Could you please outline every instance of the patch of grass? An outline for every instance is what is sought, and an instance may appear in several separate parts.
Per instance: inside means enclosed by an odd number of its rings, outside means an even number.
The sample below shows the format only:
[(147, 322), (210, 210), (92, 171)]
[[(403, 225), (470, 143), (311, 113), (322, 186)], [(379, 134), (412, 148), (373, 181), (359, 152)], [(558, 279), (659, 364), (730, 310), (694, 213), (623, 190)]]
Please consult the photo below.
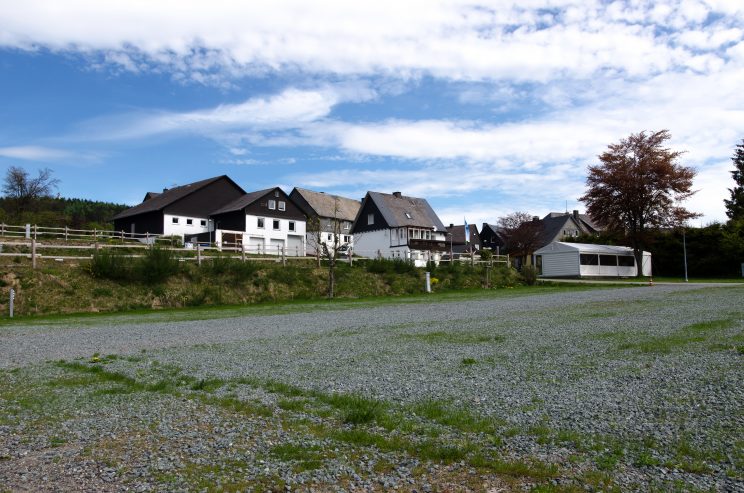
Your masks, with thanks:
[(677, 349), (691, 344), (706, 341), (710, 333), (723, 330), (732, 327), (737, 322), (732, 319), (719, 319), (691, 324), (676, 330), (664, 336), (649, 337), (641, 338), (637, 340), (628, 340), (617, 347), (621, 350), (630, 350), (642, 353), (663, 354), (668, 354)]
[(287, 443), (272, 447), (270, 451), (270, 455), (284, 462), (295, 462), (292, 469), (296, 472), (300, 472), (318, 469), (322, 466), (322, 461), (325, 457), (319, 446), (311, 446)]
[(286, 411), (301, 412), (305, 412), (307, 409), (307, 401), (303, 399), (279, 399), (277, 402), (277, 406), (281, 409)]
[(468, 358), (470, 357), (466, 358), (463, 358), (461, 362), (461, 365), (466, 366), (471, 366), (476, 364), (477, 362), (478, 361), (474, 358)]
[(559, 469), (556, 465), (544, 463), (540, 461), (534, 460), (527, 461), (519, 460), (490, 459), (478, 454), (471, 458), (470, 465), (493, 472), (497, 474), (515, 477), (525, 477), (540, 480), (553, 478), (559, 476)]
[(341, 411), (342, 415), (342, 422), (349, 424), (364, 424), (373, 422), (381, 418), (385, 412), (387, 405), (381, 401), (353, 394), (331, 394), (323, 397), (323, 401)]
[(457, 407), (447, 402), (435, 400), (426, 400), (410, 406), (410, 410), (417, 415), (424, 417), (439, 424), (451, 427), (464, 432), (481, 433), (495, 433), (498, 424), (493, 420), (480, 417), (472, 413), (463, 407)]
[(404, 334), (399, 337), (404, 339), (419, 340), (427, 343), (436, 344), (478, 344), (503, 342), (506, 337), (499, 335), (491, 335), (463, 332), (454, 332), (437, 331), (419, 334)]
[(218, 389), (224, 386), (226, 383), (223, 379), (215, 378), (208, 379), (200, 379), (190, 386), (191, 390), (198, 391), (213, 392)]

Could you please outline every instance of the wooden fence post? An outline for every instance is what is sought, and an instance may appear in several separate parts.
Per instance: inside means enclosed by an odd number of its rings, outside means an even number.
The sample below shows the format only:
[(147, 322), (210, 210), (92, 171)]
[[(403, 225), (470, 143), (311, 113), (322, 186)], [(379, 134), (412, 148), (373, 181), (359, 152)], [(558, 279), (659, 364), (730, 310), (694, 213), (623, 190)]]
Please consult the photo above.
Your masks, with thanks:
[(64, 235), (66, 243), (68, 240), (68, 228), (69, 227), (65, 226)]
[(36, 258), (36, 239), (35, 236), (32, 240), (32, 268), (36, 270), (37, 265)]
[(33, 239), (36, 240), (37, 236), (37, 226), (38, 225), (34, 224), (33, 229)]
[(246, 258), (245, 246), (242, 243), (241, 246), (241, 258), (242, 262), (245, 262)]
[(201, 251), (201, 247), (199, 243), (197, 241), (197, 262), (198, 266), (201, 266), (202, 262)]
[(285, 250), (284, 246), (280, 246), (281, 250), (282, 263), (285, 268), (286, 266), (286, 261)]

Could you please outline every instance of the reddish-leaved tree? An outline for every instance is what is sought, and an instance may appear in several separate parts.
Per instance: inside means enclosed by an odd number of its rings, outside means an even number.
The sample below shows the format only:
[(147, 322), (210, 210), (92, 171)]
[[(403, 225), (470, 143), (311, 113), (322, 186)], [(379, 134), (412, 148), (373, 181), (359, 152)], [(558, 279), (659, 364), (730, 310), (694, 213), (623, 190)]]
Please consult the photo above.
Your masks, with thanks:
[(681, 202), (696, 193), (691, 189), (695, 171), (690, 167), (683, 166), (677, 161), (683, 153), (666, 148), (664, 144), (671, 136), (667, 129), (654, 132), (632, 134), (618, 143), (609, 145), (607, 151), (598, 156), (600, 163), (589, 167), (587, 182), (587, 192), (579, 199), (586, 204), (588, 214), (608, 229), (624, 231), (630, 242), (639, 267), (637, 275), (641, 276), (642, 254), (645, 234), (648, 228), (681, 226), (686, 220), (700, 216), (680, 206)]

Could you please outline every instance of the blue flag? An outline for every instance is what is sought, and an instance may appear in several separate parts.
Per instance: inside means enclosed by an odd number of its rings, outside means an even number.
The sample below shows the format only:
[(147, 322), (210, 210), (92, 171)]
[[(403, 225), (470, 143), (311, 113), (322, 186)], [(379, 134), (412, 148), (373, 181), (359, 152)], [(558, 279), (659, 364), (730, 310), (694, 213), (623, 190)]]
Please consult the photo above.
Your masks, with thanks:
[(468, 221), (464, 219), (464, 226), (465, 232), (464, 230), (465, 236), (465, 241), (466, 243), (470, 243), (470, 235), (469, 226), (467, 222)]

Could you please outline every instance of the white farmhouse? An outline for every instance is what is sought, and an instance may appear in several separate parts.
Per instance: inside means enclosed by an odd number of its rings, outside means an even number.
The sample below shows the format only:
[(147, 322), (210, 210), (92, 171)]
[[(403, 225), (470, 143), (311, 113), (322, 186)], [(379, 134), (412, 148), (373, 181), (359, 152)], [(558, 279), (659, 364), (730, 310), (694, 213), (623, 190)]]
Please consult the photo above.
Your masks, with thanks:
[(295, 187), (289, 196), (303, 211), (307, 217), (315, 222), (312, 228), (308, 227), (306, 238), (307, 255), (315, 255), (320, 248), (322, 254), (322, 244), (325, 244), (331, 252), (335, 245), (344, 247), (353, 250), (354, 244), (351, 228), (361, 206), (361, 201), (335, 195)]
[(257, 254), (271, 254), (293, 256), (305, 256), (306, 217), (296, 204), (290, 200), (286, 193), (279, 187), (247, 193), (210, 214), (214, 224), (216, 242), (219, 246), (245, 248), (245, 252)]
[(365, 196), (352, 228), (355, 246), (354, 252), (360, 256), (373, 258), (378, 257), (413, 261), (416, 266), (423, 267), (427, 261), (439, 261), (441, 254), (447, 251), (446, 228), (425, 199), (405, 196), (398, 192), (391, 194), (376, 192), (368, 192)]

